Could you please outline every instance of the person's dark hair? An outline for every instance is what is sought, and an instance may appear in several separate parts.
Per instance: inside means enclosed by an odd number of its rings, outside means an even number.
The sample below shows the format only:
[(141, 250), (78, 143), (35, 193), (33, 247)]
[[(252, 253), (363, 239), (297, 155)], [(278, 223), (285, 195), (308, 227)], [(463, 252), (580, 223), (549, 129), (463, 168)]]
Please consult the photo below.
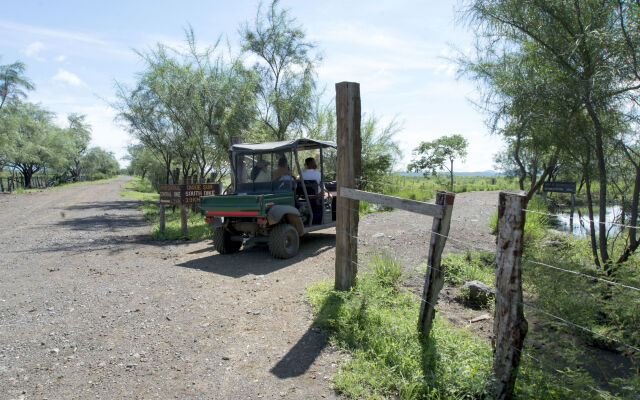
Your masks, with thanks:
[(256, 179), (261, 169), (262, 168), (257, 165), (253, 167), (250, 174), (250, 178), (253, 182)]
[(305, 166), (309, 169), (317, 169), (317, 165), (315, 159), (312, 157), (310, 157), (305, 159)]
[(284, 168), (288, 168), (288, 162), (286, 157), (284, 156), (282, 156), (278, 161), (278, 167)]

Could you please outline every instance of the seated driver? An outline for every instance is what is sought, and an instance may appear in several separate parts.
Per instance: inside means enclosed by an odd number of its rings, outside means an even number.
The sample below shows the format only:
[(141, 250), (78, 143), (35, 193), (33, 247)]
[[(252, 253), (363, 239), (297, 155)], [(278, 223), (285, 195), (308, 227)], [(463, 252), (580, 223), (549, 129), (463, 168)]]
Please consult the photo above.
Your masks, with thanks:
[(285, 156), (282, 156), (278, 161), (278, 165), (276, 169), (273, 170), (272, 175), (272, 180), (276, 181), (277, 180), (297, 180), (296, 176), (292, 173), (288, 166), (288, 162)]

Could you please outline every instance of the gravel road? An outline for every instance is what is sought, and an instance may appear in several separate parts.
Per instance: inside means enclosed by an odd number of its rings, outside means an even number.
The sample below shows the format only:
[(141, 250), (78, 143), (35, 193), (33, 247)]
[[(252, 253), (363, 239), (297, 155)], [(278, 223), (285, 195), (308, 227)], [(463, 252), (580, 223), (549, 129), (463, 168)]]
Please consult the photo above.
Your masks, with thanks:
[[(223, 399), (276, 398), (308, 399), (340, 397), (331, 389), (331, 378), (343, 356), (329, 345), (323, 334), (312, 327), (312, 314), (302, 298), (306, 285), (322, 279), (333, 279), (334, 259), (334, 229), (311, 234), (302, 239), (300, 253), (290, 260), (273, 260), (263, 246), (246, 249), (237, 254), (222, 256), (213, 251), (209, 239), (197, 242), (153, 242), (146, 239), (150, 228), (143, 218), (134, 199), (119, 196), (121, 185), (130, 178), (119, 178), (112, 181), (27, 194), (0, 196), (0, 250), (0, 398), (87, 398), (218, 398)], [(366, 246), (388, 249), (410, 264), (425, 258), (432, 219), (400, 211), (363, 216), (359, 235)], [(489, 249), (496, 246), (487, 231), (487, 217), (495, 210), (497, 192), (457, 195), (450, 235)], [(465, 247), (449, 240), (448, 249), (457, 252)], [(418, 287), (422, 278), (418, 276), (413, 283)]]

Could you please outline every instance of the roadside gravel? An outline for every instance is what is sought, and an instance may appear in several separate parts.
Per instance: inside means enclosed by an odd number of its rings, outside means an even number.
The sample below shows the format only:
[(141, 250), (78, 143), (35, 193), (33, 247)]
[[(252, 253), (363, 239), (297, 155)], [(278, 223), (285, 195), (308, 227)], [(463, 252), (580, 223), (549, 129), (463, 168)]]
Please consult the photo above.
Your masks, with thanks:
[[(226, 257), (213, 252), (209, 239), (197, 242), (153, 242), (146, 239), (150, 229), (133, 198), (120, 197), (121, 186), (130, 178), (119, 178), (112, 181), (27, 194), (0, 196), (0, 252), (0, 398), (163, 398), (218, 398), (223, 399), (278, 398), (307, 399), (340, 397), (331, 388), (331, 378), (343, 356), (328, 344), (325, 336), (312, 327), (312, 314), (303, 297), (306, 286), (321, 279), (334, 279), (334, 229), (311, 234), (302, 239), (300, 253), (290, 260), (272, 260), (265, 247), (257, 246)], [(361, 219), (360, 234), (364, 247), (386, 249), (399, 256), (410, 270), (427, 256), (431, 218), (400, 211), (367, 215)], [(450, 235), (467, 243), (447, 242), (447, 251), (462, 251), (469, 244), (489, 249), (496, 247), (486, 225), (489, 216), (496, 210), (497, 191), (457, 195)], [(416, 273), (407, 285), (419, 293), (424, 276)], [(441, 304), (445, 310), (455, 307), (445, 293)], [(458, 323), (464, 324), (469, 315), (460, 310)]]

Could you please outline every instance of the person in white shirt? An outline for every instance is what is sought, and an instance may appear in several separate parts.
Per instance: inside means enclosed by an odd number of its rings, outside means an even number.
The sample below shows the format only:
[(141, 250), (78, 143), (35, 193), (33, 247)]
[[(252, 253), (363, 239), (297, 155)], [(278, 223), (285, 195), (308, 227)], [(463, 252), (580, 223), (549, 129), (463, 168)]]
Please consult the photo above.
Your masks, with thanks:
[(313, 157), (305, 158), (305, 168), (301, 174), (303, 180), (315, 180), (318, 184), (316, 190), (316, 194), (319, 194), (320, 192), (321, 173), (317, 169), (317, 165), (315, 160)]

